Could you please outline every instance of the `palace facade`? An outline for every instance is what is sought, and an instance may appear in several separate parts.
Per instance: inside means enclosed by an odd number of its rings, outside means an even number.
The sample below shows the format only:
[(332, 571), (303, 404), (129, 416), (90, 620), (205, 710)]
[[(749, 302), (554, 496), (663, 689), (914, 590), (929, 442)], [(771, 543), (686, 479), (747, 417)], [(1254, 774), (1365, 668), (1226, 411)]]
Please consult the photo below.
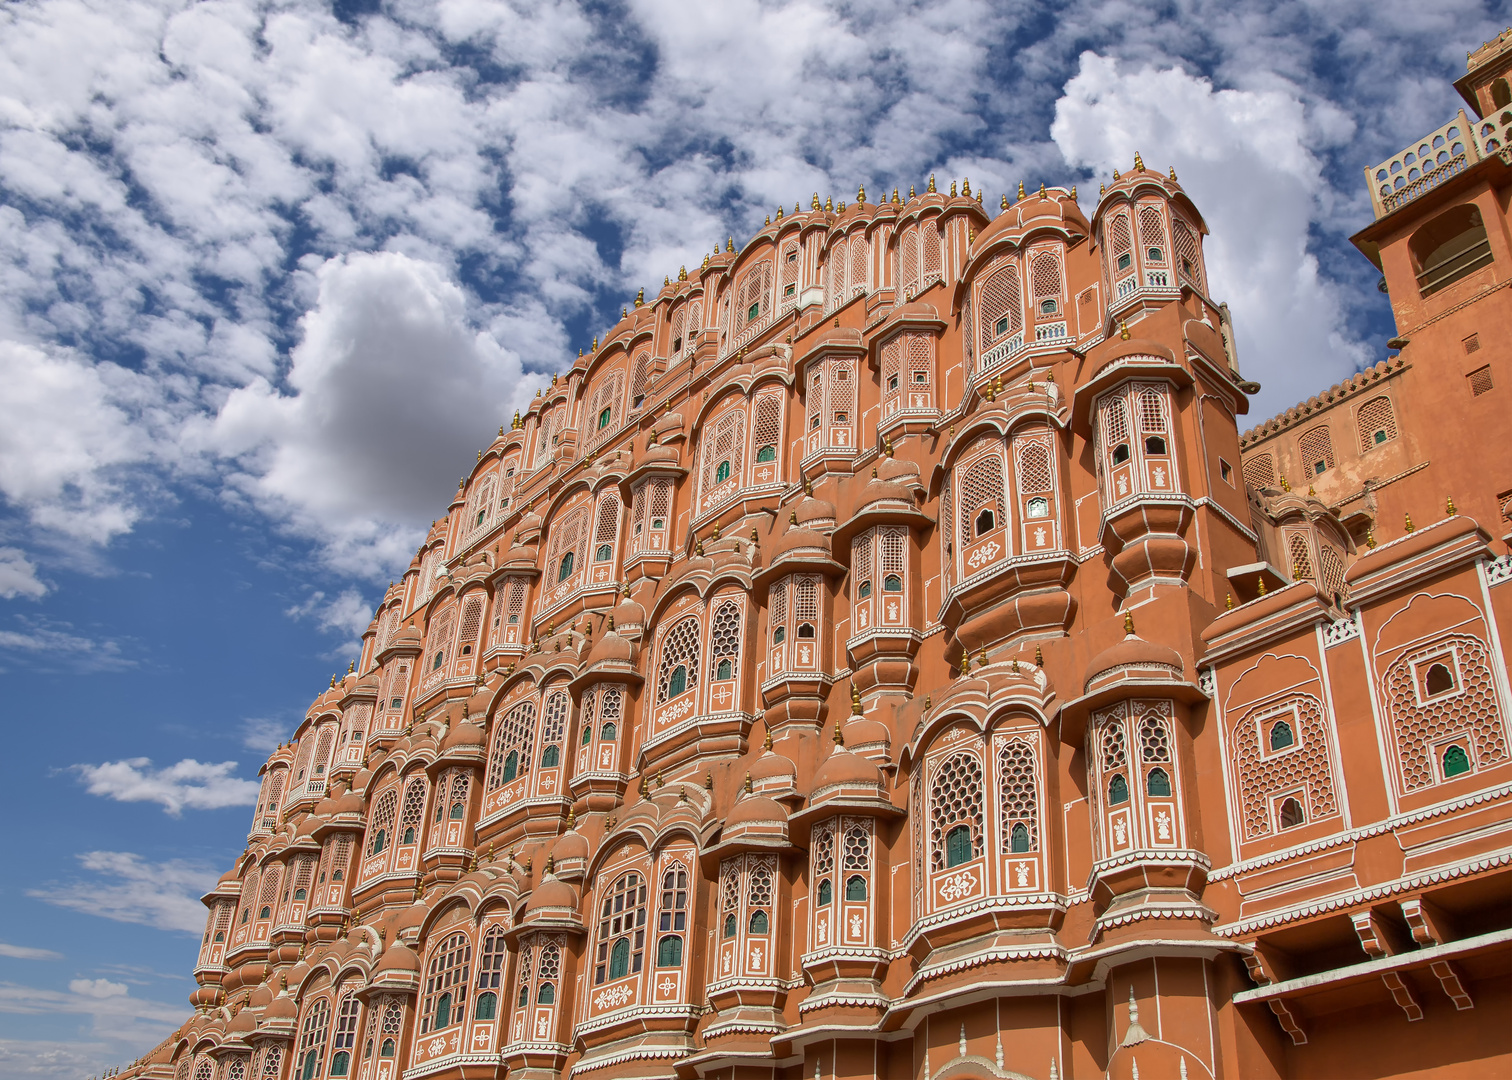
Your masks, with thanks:
[(482, 449), (405, 574), (384, 595), (354, 669), (316, 698), (292, 739), (267, 759), (246, 849), (210, 894), (190, 1019), (124, 1075), (176, 1080), (398, 1080), (402, 1077), (953, 1078), (1480, 1076), (1512, 1070), (1512, 785), (1506, 653), (1512, 621), (1512, 272), (1511, 31), (1473, 54), (1459, 87), (1470, 109), (1367, 173), (1377, 217), (1354, 241), (1379, 268), (1399, 326), (1387, 359), (1241, 435), (1249, 394), (1226, 309), (1209, 294), (1202, 216), (1175, 176), (1140, 161), (1105, 184), (1089, 218), (1072, 190), (1042, 187), (986, 204), (969, 183), (783, 209), (737, 251), (731, 242), (636, 305)]

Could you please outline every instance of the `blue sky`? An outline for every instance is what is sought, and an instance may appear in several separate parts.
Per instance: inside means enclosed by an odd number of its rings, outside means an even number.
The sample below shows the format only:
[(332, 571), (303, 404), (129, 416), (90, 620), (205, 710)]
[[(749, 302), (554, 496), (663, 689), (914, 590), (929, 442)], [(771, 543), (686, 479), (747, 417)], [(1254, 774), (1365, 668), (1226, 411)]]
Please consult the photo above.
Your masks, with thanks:
[(1481, 3), (1278, 2), (826, 4), (801, 0), (690, 5), (533, 0), (206, 0), (18, 0), (0, 9), (0, 711), (11, 750), (0, 761), (0, 804), (10, 817), (0, 889), (0, 1075), (78, 1077), (140, 1054), (184, 1015), (201, 909), (195, 900), (242, 848), (257, 765), (349, 657), (384, 583), (398, 573), (487, 437), (636, 294), (731, 236), (742, 240), (777, 204), (968, 176), (992, 203), (1019, 183), (1077, 183), (1088, 206), (1112, 167), (1173, 166), (1214, 230), (1207, 249), (1215, 295), (1233, 306), (1244, 373), (1262, 383), (1255, 421), (1382, 357), (1393, 328), (1373, 270), (1346, 241), (1370, 216), (1361, 171), (1452, 116), (1465, 53), (1512, 21), (1504, 5)]

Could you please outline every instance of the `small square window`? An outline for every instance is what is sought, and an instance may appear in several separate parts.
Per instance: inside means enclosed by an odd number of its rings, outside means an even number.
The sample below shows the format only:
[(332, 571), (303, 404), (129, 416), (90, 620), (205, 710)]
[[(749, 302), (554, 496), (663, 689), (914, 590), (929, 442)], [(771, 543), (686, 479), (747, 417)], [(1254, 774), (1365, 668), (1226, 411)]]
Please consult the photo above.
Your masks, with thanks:
[(1232, 467), (1226, 460), (1220, 459), (1220, 471), (1222, 480), (1232, 485)]
[(1320, 460), (1313, 464), (1313, 473), (1316, 475), (1320, 475), (1326, 470), (1327, 466), (1326, 461)]
[(796, 292), (796, 284), (790, 284), (785, 287), (784, 294), (786, 296), (794, 296)]
[(1117, 268), (1120, 272), (1131, 268), (1132, 258), (1128, 252), (1118, 256), (1117, 263)]
[(1009, 328), (1009, 320), (1005, 317), (998, 320), (995, 326), (995, 334), (999, 336), (1007, 333)]
[(926, 384), (928, 381), (927, 373), (923, 371), (916, 371), (914, 374), (914, 384)]
[(1490, 366), (1488, 365), (1469, 373), (1466, 377), (1473, 396), (1480, 396), (1492, 390), (1494, 385)]
[(760, 302), (750, 305), (747, 317), (748, 321), (754, 320), (759, 316), (760, 310)]
[(839, 411), (834, 413), (834, 422), (838, 424), (848, 423), (848, 413), (844, 411)]
[(888, 390), (897, 390), (899, 387), (899, 378), (895, 375), (889, 378), (888, 383)]
[(797, 250), (789, 252), (787, 258), (787, 262), (791, 263), (796, 261), (798, 257)]

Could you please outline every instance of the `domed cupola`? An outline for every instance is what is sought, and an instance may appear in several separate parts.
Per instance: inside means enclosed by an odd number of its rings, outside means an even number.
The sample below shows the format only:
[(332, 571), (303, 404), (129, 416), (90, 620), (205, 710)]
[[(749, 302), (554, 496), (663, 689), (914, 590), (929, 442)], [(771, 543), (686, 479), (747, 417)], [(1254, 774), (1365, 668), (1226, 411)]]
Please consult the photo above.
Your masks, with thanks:
[(560, 880), (569, 882), (582, 880), (590, 853), (588, 839), (576, 829), (576, 813), (573, 809), (568, 815), (566, 831), (560, 836), (552, 847), (550, 856), (554, 872)]
[(787, 755), (774, 750), (771, 733), (767, 732), (763, 752), (751, 766), (752, 789), (755, 794), (780, 801), (798, 800), (802, 797), (797, 788), (797, 767)]

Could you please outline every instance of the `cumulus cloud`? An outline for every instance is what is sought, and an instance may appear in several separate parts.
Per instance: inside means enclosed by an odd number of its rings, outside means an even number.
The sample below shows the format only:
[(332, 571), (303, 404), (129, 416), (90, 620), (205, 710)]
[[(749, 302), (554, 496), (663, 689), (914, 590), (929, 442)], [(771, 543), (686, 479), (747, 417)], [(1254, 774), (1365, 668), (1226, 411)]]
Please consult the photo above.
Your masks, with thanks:
[(1335, 286), (1319, 277), (1317, 258), (1308, 249), (1310, 229), (1324, 184), (1306, 111), (1298, 97), (1284, 91), (1215, 90), (1210, 82), (1177, 69), (1132, 68), (1087, 52), (1057, 105), (1051, 134), (1069, 162), (1104, 174), (1130, 167), (1136, 150), (1157, 147), (1164, 157), (1148, 161), (1151, 166), (1179, 165), (1180, 181), (1203, 213), (1213, 234), (1204, 242), (1212, 295), (1231, 304), (1244, 374), (1263, 383), (1260, 412), (1278, 409), (1347, 374), (1367, 359), (1364, 347), (1341, 334), (1343, 306)]
[(48, 949), (21, 946), (0, 942), (0, 956), (18, 959), (43, 960), (56, 960), (63, 959), (63, 955)]
[(435, 265), (396, 252), (335, 257), (316, 270), (317, 304), (300, 322), (302, 339), (294, 351), (285, 392), (262, 378), (229, 394), (211, 433), (214, 445), (240, 465), (231, 482), (259, 506), (300, 534), (327, 541), (333, 561), (348, 571), (405, 560), (424, 534), (418, 523), (441, 507), (449, 482), (530, 394), (521, 383), (521, 361), (485, 332), (470, 331), (464, 292)]
[(149, 758), (140, 757), (99, 764), (79, 764), (71, 767), (80, 777), (89, 793), (124, 802), (154, 802), (163, 806), (166, 813), (177, 818), (185, 808), (208, 810), (255, 804), (259, 789), (259, 783), (234, 776), (237, 762), (206, 763), (186, 758), (173, 765), (154, 770)]
[(176, 860), (155, 863), (129, 852), (94, 851), (78, 855), (79, 863), (93, 876), (68, 882), (56, 882), (28, 891), (26, 895), (65, 908), (122, 922), (194, 934), (203, 932), (206, 911), (197, 898), (214, 886), (217, 879), (215, 871), (203, 865)]

